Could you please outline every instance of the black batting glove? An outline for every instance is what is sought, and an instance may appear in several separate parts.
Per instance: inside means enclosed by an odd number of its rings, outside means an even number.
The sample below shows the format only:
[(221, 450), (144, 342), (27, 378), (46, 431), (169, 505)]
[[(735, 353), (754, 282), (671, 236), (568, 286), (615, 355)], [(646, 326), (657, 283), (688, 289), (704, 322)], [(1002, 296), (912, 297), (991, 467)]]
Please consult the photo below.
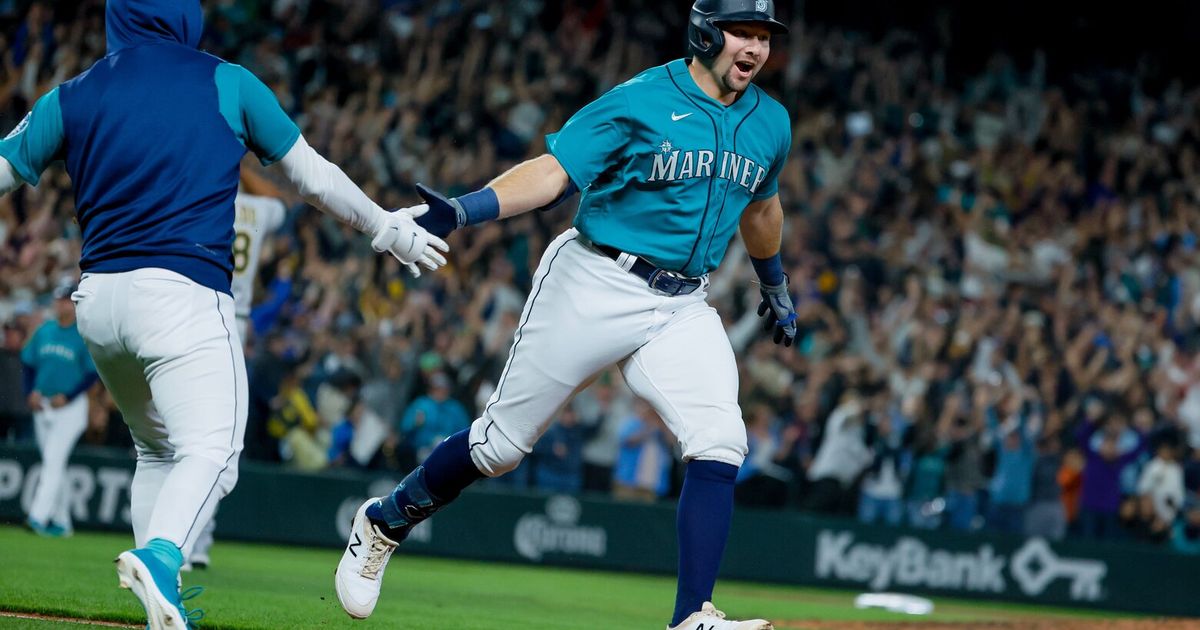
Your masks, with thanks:
[(774, 343), (790, 347), (794, 342), (797, 332), (797, 315), (791, 298), (787, 288), (788, 283), (785, 275), (785, 280), (782, 284), (774, 285), (760, 284), (760, 292), (762, 299), (757, 311), (759, 317), (766, 316), (764, 331), (774, 330), (773, 339)]

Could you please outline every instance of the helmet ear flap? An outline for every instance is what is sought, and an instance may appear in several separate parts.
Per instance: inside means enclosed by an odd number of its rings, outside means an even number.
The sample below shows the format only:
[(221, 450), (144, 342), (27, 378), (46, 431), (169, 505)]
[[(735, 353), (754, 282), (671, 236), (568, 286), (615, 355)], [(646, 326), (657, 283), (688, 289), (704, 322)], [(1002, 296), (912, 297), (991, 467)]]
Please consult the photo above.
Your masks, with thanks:
[(710, 19), (693, 14), (688, 29), (689, 48), (694, 56), (706, 60), (717, 57), (724, 46), (724, 34), (719, 27), (713, 24)]

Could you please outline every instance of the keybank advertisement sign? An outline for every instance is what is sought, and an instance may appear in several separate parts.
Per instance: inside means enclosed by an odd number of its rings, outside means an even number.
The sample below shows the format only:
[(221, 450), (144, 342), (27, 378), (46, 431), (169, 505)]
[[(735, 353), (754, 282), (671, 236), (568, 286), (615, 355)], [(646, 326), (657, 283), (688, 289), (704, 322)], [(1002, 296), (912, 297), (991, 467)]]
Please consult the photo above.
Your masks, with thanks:
[(1044, 539), (1036, 538), (1028, 539), (1010, 555), (1001, 554), (989, 543), (966, 549), (947, 549), (911, 536), (900, 536), (890, 544), (875, 544), (857, 540), (854, 531), (822, 529), (817, 533), (814, 571), (817, 578), (857, 583), (872, 590), (907, 589), (949, 590), (983, 594), (1004, 594), (1015, 586), (1025, 596), (1038, 597), (1058, 580), (1067, 583), (1070, 600), (1090, 603), (1104, 596), (1104, 579), (1108, 571), (1108, 564), (1102, 560), (1060, 557)]

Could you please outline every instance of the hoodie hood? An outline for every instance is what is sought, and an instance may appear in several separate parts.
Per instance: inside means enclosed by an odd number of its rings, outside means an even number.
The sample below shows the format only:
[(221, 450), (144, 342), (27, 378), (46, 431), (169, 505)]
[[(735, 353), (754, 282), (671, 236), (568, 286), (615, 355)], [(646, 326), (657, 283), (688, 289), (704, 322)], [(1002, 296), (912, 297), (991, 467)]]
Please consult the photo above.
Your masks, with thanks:
[(173, 42), (194, 48), (198, 46), (203, 29), (203, 14), (199, 0), (108, 0), (106, 4), (107, 53), (111, 54), (133, 46), (165, 42)]

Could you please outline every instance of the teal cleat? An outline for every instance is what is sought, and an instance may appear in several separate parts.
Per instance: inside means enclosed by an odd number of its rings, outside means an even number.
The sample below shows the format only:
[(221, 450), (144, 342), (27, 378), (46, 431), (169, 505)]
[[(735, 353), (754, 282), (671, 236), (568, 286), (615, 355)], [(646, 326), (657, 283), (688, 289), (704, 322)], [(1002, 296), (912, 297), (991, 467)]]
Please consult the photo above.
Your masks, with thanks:
[(41, 535), (57, 538), (65, 538), (73, 535), (73, 530), (52, 521), (44, 529)]
[(152, 552), (142, 547), (121, 553), (116, 560), (120, 588), (130, 589), (142, 604), (146, 612), (148, 630), (192, 630), (196, 628), (195, 623), (203, 619), (204, 615), (202, 610), (187, 611), (183, 602), (200, 594), (202, 587), (192, 587), (180, 594), (179, 573), (174, 573)]
[(47, 526), (31, 518), (27, 518), (25, 522), (25, 527), (31, 532), (43, 536), (47, 536), (46, 527)]

